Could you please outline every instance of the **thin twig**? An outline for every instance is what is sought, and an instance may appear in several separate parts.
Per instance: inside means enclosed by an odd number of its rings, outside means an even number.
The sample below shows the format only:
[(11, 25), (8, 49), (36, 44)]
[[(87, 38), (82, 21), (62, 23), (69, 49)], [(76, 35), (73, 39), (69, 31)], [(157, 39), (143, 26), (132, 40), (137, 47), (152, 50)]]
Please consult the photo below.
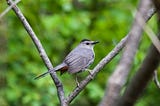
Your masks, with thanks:
[(14, 1), (12, 5), (11, 5), (3, 11), (0, 15), (0, 19), (11, 10), (14, 5), (18, 4), (21, 0), (17, 0), (15, 1)]
[[(53, 67), (43, 47), (40, 41), (37, 37), (36, 35), (29, 24), (19, 8), (15, 5), (14, 6), (12, 0), (7, 0), (8, 5), (11, 5), (9, 6), (13, 5), (12, 8), (13, 10), (16, 14), (24, 26), (24, 27), (30, 36), (32, 40), (37, 48), (42, 59), (48, 69), (48, 70), (52, 70), (53, 68)], [(65, 103), (65, 99), (63, 87), (62, 83), (61, 83), (56, 74), (56, 72), (52, 72), (54, 73), (51, 73), (51, 76), (57, 88), (57, 92), (60, 102), (61, 106), (67, 106), (66, 101)]]
[(137, 13), (139, 13), (139, 19), (137, 20), (139, 25), (140, 25), (147, 34), (150, 39), (155, 47), (156, 47), (160, 54), (160, 42), (158, 38), (151, 28), (150, 27), (150, 26), (146, 24), (144, 27), (145, 21), (143, 17), (137, 10)]
[(155, 47), (156, 47), (160, 54), (160, 41), (152, 30), (147, 24), (143, 29), (144, 29), (144, 30), (147, 34), (150, 39)]
[(158, 80), (157, 70), (154, 71), (153, 79), (157, 87), (160, 89), (160, 84)]

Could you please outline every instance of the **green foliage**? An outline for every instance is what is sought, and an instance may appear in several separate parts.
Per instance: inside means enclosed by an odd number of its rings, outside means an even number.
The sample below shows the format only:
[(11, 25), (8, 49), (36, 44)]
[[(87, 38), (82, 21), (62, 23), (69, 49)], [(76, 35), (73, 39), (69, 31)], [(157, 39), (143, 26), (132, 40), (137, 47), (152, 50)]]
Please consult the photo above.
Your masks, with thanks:
[[(133, 0), (120, 0), (122, 1), (114, 0), (82, 0), (76, 1), (78, 0), (22, 0), (18, 5), (31, 25), (44, 47), (54, 66), (60, 63), (68, 52), (78, 44), (80, 40), (84, 38), (88, 38), (94, 40), (99, 40), (100, 44), (96, 45), (95, 50), (96, 54), (96, 58), (94, 63), (91, 67), (91, 69), (110, 51), (120, 40), (123, 37), (128, 33), (131, 27), (133, 19), (133, 14), (135, 13), (135, 9), (137, 5), (137, 1)], [(46, 71), (47, 70), (40, 57), (35, 47), (30, 38), (26, 32), (20, 21), (14, 13), (11, 10), (5, 17), (0, 20), (0, 82), (0, 106), (59, 106), (56, 89), (50, 76), (44, 78), (39, 80), (34, 80), (35, 76)], [(105, 86), (107, 80), (110, 75), (115, 68), (121, 56), (120, 53), (116, 58), (111, 61), (97, 76), (73, 102), (72, 104), (73, 106), (84, 105), (91, 106), (98, 104), (102, 98), (104, 94)], [(137, 106), (158, 106), (160, 99), (160, 97), (156, 95), (158, 91), (154, 84), (150, 84), (147, 88), (144, 93), (143, 99), (138, 101)], [(150, 44), (150, 41), (145, 34), (142, 39), (141, 45), (135, 59), (132, 72), (130, 76), (132, 76), (138, 68), (144, 58)], [(62, 81), (63, 82), (66, 94), (67, 95), (73, 90), (76, 85), (73, 78), (70, 74), (66, 74), (62, 76), (59, 76)], [(2, 5), (0, 2), (0, 12), (4, 11), (7, 6), (5, 2), (2, 2)], [(155, 17), (149, 23), (156, 31)], [(86, 76), (81, 75), (82, 79)]]

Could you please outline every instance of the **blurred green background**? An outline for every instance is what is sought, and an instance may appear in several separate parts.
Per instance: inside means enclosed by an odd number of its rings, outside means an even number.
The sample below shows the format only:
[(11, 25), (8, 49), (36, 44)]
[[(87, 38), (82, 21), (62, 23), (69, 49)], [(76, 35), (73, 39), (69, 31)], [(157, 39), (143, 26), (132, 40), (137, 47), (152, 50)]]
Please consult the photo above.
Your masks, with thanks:
[[(18, 5), (37, 35), (45, 49), (54, 66), (60, 63), (69, 51), (73, 49), (82, 39), (86, 38), (100, 41), (100, 43), (95, 46), (95, 50), (96, 56), (94, 64), (90, 67), (91, 69), (106, 55), (111, 51), (114, 47), (129, 31), (131, 27), (138, 3), (137, 0), (22, 0)], [(32, 41), (26, 32), (20, 21), (12, 10), (0, 19), (0, 106), (58, 106), (59, 104), (55, 86), (50, 76), (44, 78), (39, 80), (34, 80), (34, 77), (47, 70), (38, 53)], [(121, 56), (121, 53), (113, 59), (96, 77), (72, 103), (71, 106), (96, 106), (100, 102), (103, 97), (107, 80), (115, 68)], [(138, 100), (136, 106), (159, 106), (160, 96), (159, 90), (152, 81), (150, 83), (144, 92), (142, 98)], [(140, 65), (145, 56), (151, 42), (146, 35), (144, 35), (133, 65), (132, 71), (128, 79), (130, 79)], [(76, 85), (73, 76), (66, 74), (62, 76), (58, 75), (64, 85), (65, 94), (68, 95), (73, 90)], [(157, 30), (156, 19), (156, 15), (149, 21), (149, 25), (156, 31)], [(0, 13), (2, 13), (8, 6), (5, 0), (0, 0)], [(79, 75), (82, 80), (88, 73), (88, 72), (84, 72)]]

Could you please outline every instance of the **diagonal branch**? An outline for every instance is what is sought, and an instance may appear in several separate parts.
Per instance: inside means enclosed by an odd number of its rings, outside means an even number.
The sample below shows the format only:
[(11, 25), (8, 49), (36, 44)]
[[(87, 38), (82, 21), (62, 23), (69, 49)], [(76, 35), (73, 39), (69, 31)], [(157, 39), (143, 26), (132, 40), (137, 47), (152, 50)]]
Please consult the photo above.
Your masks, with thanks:
[[(9, 6), (13, 5), (12, 8), (13, 10), (16, 14), (18, 18), (19, 18), (23, 25), (26, 30), (34, 43), (37, 49), (38, 50), (41, 57), (43, 61), (48, 69), (48, 70), (52, 70), (53, 68), (53, 67), (43, 47), (40, 41), (37, 37), (36, 35), (29, 24), (19, 8), (15, 5), (17, 4), (13, 4), (12, 0), (7, 0), (8, 5), (11, 5)], [(58, 78), (56, 74), (56, 72), (52, 72), (54, 73), (51, 73), (51, 76), (57, 88), (57, 92), (60, 102), (61, 106), (66, 106), (65, 98), (64, 93), (63, 86), (59, 79)]]
[[(139, 13), (139, 23), (138, 21), (139, 26), (141, 26), (146, 34), (147, 34), (150, 39), (155, 47), (156, 47), (160, 54), (160, 42), (158, 38), (151, 28), (150, 29), (149, 25), (146, 24), (147, 25), (143, 26), (145, 23), (145, 20), (144, 20), (142, 15)], [(137, 12), (138, 14), (138, 11)]]
[[(152, 45), (148, 53), (141, 66), (138, 70), (134, 77), (133, 77), (126, 90), (124, 93), (124, 94), (119, 101), (119, 102), (118, 106), (133, 106), (138, 98), (142, 92), (146, 87), (149, 81), (152, 79), (154, 72), (158, 66), (160, 61), (160, 54), (156, 48)], [(160, 39), (160, 34), (158, 36)]]
[[(152, 79), (152, 78), (154, 74), (154, 79), (155, 83), (157, 83), (158, 88), (159, 86), (159, 84), (156, 71), (155, 71), (158, 66), (160, 62), (160, 54), (157, 47), (155, 45), (154, 41), (153, 41), (148, 53), (144, 60), (142, 64), (135, 75), (130, 82), (127, 88), (124, 93), (124, 94), (119, 101), (120, 104), (117, 106), (133, 106), (139, 97), (142, 92), (146, 87), (149, 81)], [(160, 28), (159, 30), (160, 26), (159, 27), (160, 23), (160, 1), (158, 0), (153, 0), (153, 2), (156, 8), (158, 19), (157, 18), (158, 28), (158, 38), (157, 42), (160, 38)], [(155, 36), (154, 34), (153, 36)]]
[(21, 0), (18, 0), (14, 1), (14, 3), (4, 10), (0, 15), (0, 19), (11, 10), (14, 5), (18, 4)]

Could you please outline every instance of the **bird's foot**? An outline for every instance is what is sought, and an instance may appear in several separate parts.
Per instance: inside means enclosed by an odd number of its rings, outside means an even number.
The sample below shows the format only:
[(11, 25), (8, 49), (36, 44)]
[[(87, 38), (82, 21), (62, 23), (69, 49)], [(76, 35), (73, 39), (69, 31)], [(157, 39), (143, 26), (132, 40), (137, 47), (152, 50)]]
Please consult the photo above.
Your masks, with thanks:
[(93, 77), (92, 70), (88, 69), (86, 69), (89, 73), (91, 77), (92, 81), (94, 78)]
[(76, 81), (77, 88), (78, 87), (80, 86), (80, 83)]
[(79, 83), (80, 84), (78, 80), (77, 75), (76, 76), (76, 83), (77, 87), (79, 87)]

